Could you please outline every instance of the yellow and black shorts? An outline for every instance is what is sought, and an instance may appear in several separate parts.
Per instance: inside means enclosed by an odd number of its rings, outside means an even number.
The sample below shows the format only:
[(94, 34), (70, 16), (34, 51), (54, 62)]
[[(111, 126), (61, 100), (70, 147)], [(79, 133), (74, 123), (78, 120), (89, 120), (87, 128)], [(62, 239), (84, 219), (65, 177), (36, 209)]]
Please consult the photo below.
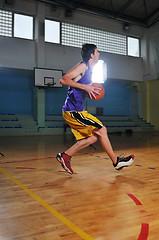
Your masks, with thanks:
[(93, 135), (93, 130), (97, 128), (98, 129), (102, 128), (103, 126), (103, 125), (97, 118), (90, 114), (86, 111), (82, 111), (64, 112), (63, 110), (63, 116), (68, 125), (71, 127), (72, 132), (77, 140), (81, 140), (81, 139), (89, 137)]

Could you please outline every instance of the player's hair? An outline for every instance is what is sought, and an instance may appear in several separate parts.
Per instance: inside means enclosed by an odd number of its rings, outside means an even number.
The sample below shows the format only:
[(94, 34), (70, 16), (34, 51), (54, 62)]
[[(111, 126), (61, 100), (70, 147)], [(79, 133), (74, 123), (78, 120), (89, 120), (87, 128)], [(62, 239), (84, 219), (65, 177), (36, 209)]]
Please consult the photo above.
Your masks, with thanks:
[(82, 45), (81, 54), (83, 61), (88, 61), (90, 58), (92, 53), (93, 55), (94, 53), (94, 52), (97, 47), (96, 45), (92, 44), (91, 44), (86, 43)]

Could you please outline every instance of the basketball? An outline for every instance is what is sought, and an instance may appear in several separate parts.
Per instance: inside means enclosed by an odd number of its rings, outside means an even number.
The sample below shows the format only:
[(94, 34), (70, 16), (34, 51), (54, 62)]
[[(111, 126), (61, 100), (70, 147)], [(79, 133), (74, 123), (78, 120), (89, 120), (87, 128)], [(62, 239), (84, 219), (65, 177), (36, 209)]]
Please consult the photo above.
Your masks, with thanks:
[(97, 101), (101, 100), (104, 96), (105, 94), (105, 90), (103, 86), (104, 85), (102, 85), (98, 83), (93, 83), (92, 86), (94, 87), (101, 88), (96, 91), (100, 94), (99, 95), (94, 93), (94, 94), (96, 97), (97, 98), (92, 98), (93, 101)]

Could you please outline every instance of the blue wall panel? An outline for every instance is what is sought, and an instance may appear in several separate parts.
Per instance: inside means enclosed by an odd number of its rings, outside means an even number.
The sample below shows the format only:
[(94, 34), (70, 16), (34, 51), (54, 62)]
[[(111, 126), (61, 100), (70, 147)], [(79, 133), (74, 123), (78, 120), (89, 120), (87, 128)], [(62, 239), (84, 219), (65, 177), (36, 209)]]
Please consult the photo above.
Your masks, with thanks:
[(87, 101), (87, 105), (90, 106), (103, 107), (103, 114), (106, 115), (130, 115), (130, 91), (127, 87), (126, 81), (121, 81), (107, 80), (104, 84), (105, 91), (105, 95), (103, 99), (99, 101), (91, 101), (89, 98)]
[(54, 88), (46, 89), (45, 94), (45, 105), (46, 115), (50, 114), (54, 114), (61, 115), (62, 113), (62, 107), (64, 103), (66, 97), (67, 91), (67, 87), (65, 86), (61, 88)]
[(27, 70), (12, 69), (6, 68), (0, 68), (0, 113), (4, 113), (27, 114), (32, 114), (33, 110), (32, 105), (33, 107), (33, 93), (34, 79), (34, 75), (33, 71)]
[[(33, 92), (34, 86), (34, 70), (24, 70), (4, 68), (0, 68), (0, 113), (29, 114), (33, 114), (33, 98), (34, 90)], [(86, 101), (87, 105), (88, 106), (103, 107), (103, 111), (104, 115), (130, 115), (130, 91), (127, 87), (126, 81), (117, 81), (108, 79), (105, 83), (104, 86), (106, 92), (104, 98), (99, 101), (91, 101), (88, 97)], [(46, 115), (50, 114), (61, 115), (62, 107), (64, 103), (66, 97), (67, 91), (67, 87), (63, 86), (62, 88), (50, 88), (45, 90), (45, 109)]]

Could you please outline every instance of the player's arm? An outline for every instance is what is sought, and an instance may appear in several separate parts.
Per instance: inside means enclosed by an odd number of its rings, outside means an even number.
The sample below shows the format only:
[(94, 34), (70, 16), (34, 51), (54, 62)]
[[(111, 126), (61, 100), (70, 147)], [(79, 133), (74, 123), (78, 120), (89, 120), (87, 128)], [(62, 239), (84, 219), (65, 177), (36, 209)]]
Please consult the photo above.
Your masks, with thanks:
[(95, 97), (94, 93), (99, 94), (97, 91), (97, 89), (90, 84), (82, 84), (77, 82), (85, 73), (88, 67), (87, 66), (85, 63), (80, 63), (63, 76), (60, 81), (61, 84), (64, 85), (75, 88), (79, 88), (83, 90), (87, 91), (91, 99), (93, 98), (91, 97)]

